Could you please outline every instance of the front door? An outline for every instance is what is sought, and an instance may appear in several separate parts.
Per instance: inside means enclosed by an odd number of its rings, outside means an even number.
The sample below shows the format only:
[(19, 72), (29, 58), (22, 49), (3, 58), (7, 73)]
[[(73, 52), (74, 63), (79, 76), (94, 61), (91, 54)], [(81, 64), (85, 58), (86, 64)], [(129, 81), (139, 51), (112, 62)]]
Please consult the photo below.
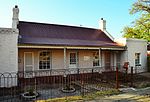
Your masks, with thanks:
[(27, 72), (33, 71), (33, 53), (31, 52), (24, 52), (24, 71)]
[(105, 69), (110, 69), (111, 65), (111, 52), (110, 51), (106, 51), (105, 54)]
[(70, 52), (69, 55), (69, 68), (77, 68), (77, 52)]

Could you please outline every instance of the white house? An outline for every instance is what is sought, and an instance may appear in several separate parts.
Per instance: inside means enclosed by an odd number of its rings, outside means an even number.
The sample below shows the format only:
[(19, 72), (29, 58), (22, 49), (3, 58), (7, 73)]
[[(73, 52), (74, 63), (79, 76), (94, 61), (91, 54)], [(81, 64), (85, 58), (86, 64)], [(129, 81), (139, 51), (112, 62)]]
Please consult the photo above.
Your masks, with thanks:
[(0, 28), (0, 73), (8, 72), (27, 71), (57, 69), (82, 68), (92, 68), (96, 67), (102, 68), (102, 67), (106, 70), (111, 68), (111, 66), (123, 66), (125, 62), (129, 62), (129, 66), (133, 66), (136, 72), (142, 72), (146, 71), (147, 61), (147, 41), (138, 39), (120, 39), (114, 40), (114, 38), (110, 35), (106, 29), (106, 21), (101, 18), (100, 25), (99, 29), (92, 28), (80, 27), (65, 25), (51, 24), (39, 23), (33, 22), (19, 21), (19, 9), (17, 5), (13, 9), (12, 28)]

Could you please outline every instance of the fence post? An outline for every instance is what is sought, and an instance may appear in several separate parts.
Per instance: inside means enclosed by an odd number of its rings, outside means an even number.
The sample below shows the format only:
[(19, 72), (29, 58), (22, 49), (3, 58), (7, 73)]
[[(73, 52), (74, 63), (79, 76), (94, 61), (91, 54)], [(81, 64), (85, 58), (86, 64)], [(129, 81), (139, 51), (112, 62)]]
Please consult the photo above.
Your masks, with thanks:
[(83, 98), (84, 94), (84, 77), (82, 72), (81, 74), (81, 80), (80, 78), (81, 82), (81, 87), (82, 85), (81, 90), (81, 94)]
[(77, 70), (77, 74), (79, 74), (79, 67)]
[(133, 65), (131, 68), (131, 87), (133, 87)]
[(129, 81), (128, 80), (128, 68), (126, 68), (125, 71), (125, 82)]
[(91, 81), (93, 81), (93, 69), (92, 67), (92, 72)]
[(119, 87), (119, 83), (118, 76), (119, 73), (118, 72), (118, 67), (116, 67), (116, 89), (120, 88)]

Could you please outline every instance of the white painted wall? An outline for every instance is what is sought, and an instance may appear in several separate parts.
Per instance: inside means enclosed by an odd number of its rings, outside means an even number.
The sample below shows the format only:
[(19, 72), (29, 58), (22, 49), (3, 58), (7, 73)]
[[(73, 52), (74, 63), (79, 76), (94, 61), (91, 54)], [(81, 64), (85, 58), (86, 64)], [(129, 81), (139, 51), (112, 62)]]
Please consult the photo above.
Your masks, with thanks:
[[(18, 70), (18, 49), (17, 45), (18, 35), (18, 31), (17, 29), (7, 28), (0, 28), (0, 73), (11, 72), (17, 72)], [(7, 87), (12, 86), (14, 86), (16, 83), (16, 81), (12, 81), (15, 83), (7, 83)], [(2, 79), (0, 83), (1, 83), (0, 87), (2, 87), (3, 79)], [(15, 74), (11, 76), (7, 76), (10, 77), (16, 77)], [(7, 82), (6, 80), (5, 78), (5, 82)], [(7, 79), (10, 80), (12, 79)]]
[[(123, 38), (122, 39), (118, 39), (115, 41), (121, 45), (123, 45), (127, 47), (126, 51), (124, 51), (121, 55), (121, 63), (123, 66), (124, 62), (129, 62), (130, 66), (133, 66), (134, 68), (134, 72), (138, 72), (137, 73), (146, 71), (147, 67), (147, 42), (148, 41), (139, 39), (135, 39), (127, 38), (129, 39)], [(141, 58), (140, 62), (141, 66), (137, 68), (135, 66), (135, 53), (140, 53), (140, 60)]]

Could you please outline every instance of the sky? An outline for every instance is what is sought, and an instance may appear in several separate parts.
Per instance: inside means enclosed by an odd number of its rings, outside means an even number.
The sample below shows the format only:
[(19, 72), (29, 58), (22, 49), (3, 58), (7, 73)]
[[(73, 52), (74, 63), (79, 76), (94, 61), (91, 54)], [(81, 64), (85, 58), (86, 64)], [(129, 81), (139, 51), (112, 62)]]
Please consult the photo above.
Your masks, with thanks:
[(44, 23), (57, 24), (66, 25), (79, 26), (99, 29), (99, 22), (101, 18), (105, 19), (106, 21), (106, 28), (109, 33), (115, 38), (119, 38), (123, 36), (121, 32), (125, 26), (131, 25), (131, 21), (132, 22), (139, 16), (135, 15), (130, 15), (129, 13), (129, 9), (131, 9), (132, 4), (137, 0), (0, 0), (0, 27), (7, 27), (7, 28), (11, 27), (12, 21), (12, 8), (16, 5), (18, 5), (19, 9), (19, 20), (22, 21), (39, 22)]

